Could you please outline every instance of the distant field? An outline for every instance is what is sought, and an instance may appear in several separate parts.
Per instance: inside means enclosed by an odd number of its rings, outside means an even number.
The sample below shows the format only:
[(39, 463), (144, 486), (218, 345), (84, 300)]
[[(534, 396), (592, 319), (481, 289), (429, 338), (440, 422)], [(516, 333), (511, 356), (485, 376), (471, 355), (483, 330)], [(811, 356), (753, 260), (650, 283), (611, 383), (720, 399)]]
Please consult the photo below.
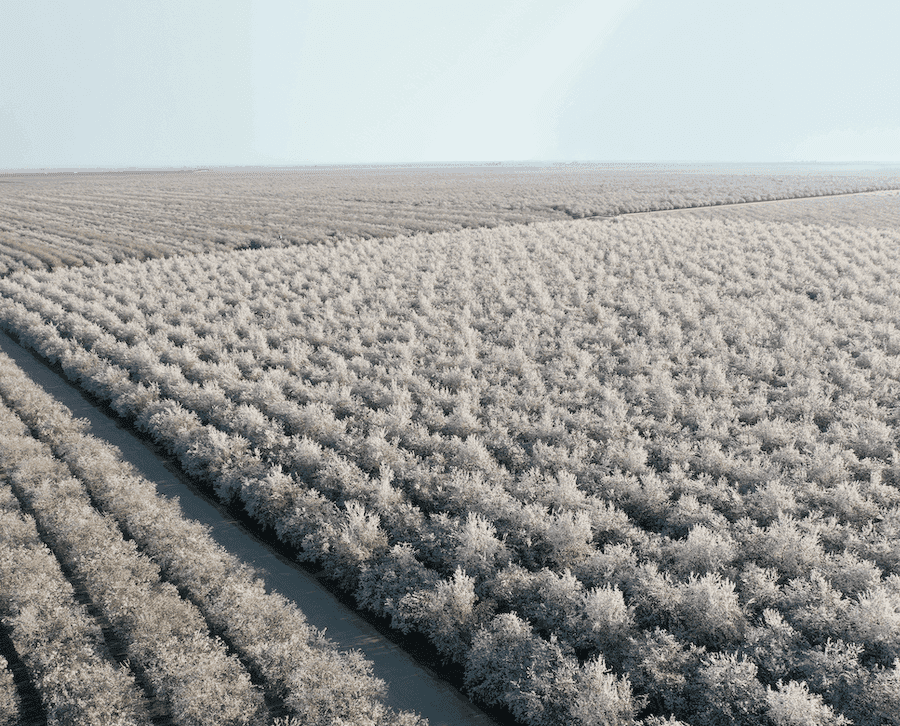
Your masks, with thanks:
[(382, 238), (424, 232), (450, 231), (639, 211), (900, 187), (900, 169), (884, 167), (855, 172), (842, 167), (764, 167), (581, 164), (553, 166), (491, 166), (447, 168), (387, 167), (311, 168), (275, 171), (238, 171), (8, 175), (0, 191), (0, 275), (16, 269), (44, 269), (189, 254), (201, 251), (292, 246), (354, 238)]
[[(483, 189), (426, 176), (382, 174), (366, 193), (364, 175), (339, 182), (198, 175), (70, 184), (72, 217), (87, 229), (102, 196), (114, 230), (137, 218), (135, 250), (153, 229), (195, 230), (170, 259), (138, 260), (45, 270), (10, 270), (0, 281), (0, 324), (169, 450), (193, 476), (248, 512), (365, 609), (431, 641), (437, 655), (454, 664), (475, 701), (504, 708), (521, 724), (772, 725), (900, 724), (900, 240), (896, 192), (604, 219), (570, 217), (696, 203), (835, 192), (889, 180), (714, 177), (655, 171), (640, 183), (578, 172), (558, 190), (513, 177)], [(31, 203), (25, 183), (2, 194), (35, 234), (56, 224), (63, 183), (34, 181)], [(336, 232), (325, 243), (281, 210), (325, 203), (334, 201), (320, 228)], [(251, 226), (228, 244), (215, 241), (227, 218)], [(372, 200), (368, 218), (341, 217), (360, 204), (340, 183)], [(131, 200), (119, 219), (111, 210), (113, 197)], [(480, 220), (494, 229), (441, 230)], [(375, 214), (399, 237), (376, 235)], [(411, 211), (416, 198), (428, 199), (419, 218)], [(13, 409), (16, 386), (0, 391)], [(262, 240), (305, 241), (266, 248)], [(396, 218), (383, 210), (397, 198)]]
[(894, 231), (900, 229), (900, 190), (888, 190), (859, 195), (811, 198), (775, 202), (771, 203), (715, 207), (701, 210), (671, 211), (671, 215), (686, 215), (690, 218), (755, 220), (764, 223), (790, 222), (818, 226), (830, 225), (857, 228), (869, 227)]

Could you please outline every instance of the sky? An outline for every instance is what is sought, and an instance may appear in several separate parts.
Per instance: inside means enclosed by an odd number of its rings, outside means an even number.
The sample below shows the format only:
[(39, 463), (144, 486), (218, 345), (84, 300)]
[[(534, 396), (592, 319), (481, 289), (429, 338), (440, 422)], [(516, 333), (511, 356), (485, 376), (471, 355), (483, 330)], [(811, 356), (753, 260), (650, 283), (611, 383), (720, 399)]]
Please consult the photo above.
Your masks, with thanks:
[(900, 51), (896, 42), (900, 4), (892, 1), (756, 0), (752, 3), (720, 0), (287, 0), (98, 1), (0, 0), (0, 169), (123, 168), (542, 161), (720, 162), (853, 161), (900, 162)]

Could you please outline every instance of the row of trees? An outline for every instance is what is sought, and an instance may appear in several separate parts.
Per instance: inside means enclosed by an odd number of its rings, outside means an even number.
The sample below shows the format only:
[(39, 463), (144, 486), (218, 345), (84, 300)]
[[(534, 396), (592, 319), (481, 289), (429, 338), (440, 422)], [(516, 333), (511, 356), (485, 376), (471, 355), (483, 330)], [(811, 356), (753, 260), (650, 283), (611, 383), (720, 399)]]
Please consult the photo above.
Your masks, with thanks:
[[(41, 540), (33, 518), (23, 512), (6, 479), (8, 472), (4, 463), (3, 477), (0, 481), (0, 611), (3, 623), (18, 656), (29, 670), (32, 682), (40, 696), (49, 724), (93, 724), (150, 725), (151, 717), (146, 700), (132, 673), (118, 667), (110, 654), (97, 622), (76, 599), (72, 586), (63, 574), (57, 561)], [(0, 675), (0, 723), (11, 726), (19, 722), (20, 703), (12, 675), (4, 658)]]
[[(207, 624), (195, 606), (181, 599), (175, 587), (161, 580), (158, 567), (123, 538), (120, 531), (92, 507), (81, 483), (71, 477), (67, 468), (31, 437), (24, 425), (4, 406), (0, 414), (7, 434), (0, 446), (5, 476), (17, 498), (34, 515), (37, 526), (58, 559), (84, 589), (103, 622), (112, 627), (126, 649), (127, 657), (176, 723), (185, 725), (262, 723), (266, 712), (262, 697), (238, 659), (227, 653), (224, 643), (210, 636)], [(118, 705), (114, 700), (105, 707), (114, 712)], [(84, 679), (90, 689), (97, 684), (95, 679)], [(96, 696), (102, 705), (104, 688)]]
[(4, 657), (0, 656), (0, 723), (4, 726), (14, 726), (18, 721), (20, 713), (20, 699), (15, 684), (13, 674), (8, 663)]
[[(35, 385), (5, 355), (0, 362), (0, 394), (78, 478), (95, 504), (115, 520), (126, 536), (158, 565), (167, 582), (175, 584), (199, 609), (205, 618), (278, 697), (283, 700), (293, 717), (306, 724), (356, 723), (414, 726), (423, 722), (412, 714), (392, 712), (383, 705), (385, 684), (371, 675), (371, 665), (357, 653), (341, 653), (321, 633), (311, 628), (295, 605), (276, 594), (266, 594), (264, 585), (249, 569), (215, 543), (203, 527), (183, 518), (178, 505), (157, 494), (154, 485), (133, 472), (112, 447), (84, 433), (82, 421), (73, 420), (68, 410)], [(142, 617), (153, 617), (151, 606)]]
[[(169, 446), (194, 473), (207, 476), (224, 496), (236, 498), (398, 627), (426, 631), (446, 654), (478, 674), (473, 648), (479, 635), (512, 626), (503, 614), (529, 621), (529, 638), (563, 648), (552, 673), (601, 661), (660, 708), (688, 701), (647, 674), (642, 648), (661, 656), (663, 640), (644, 641), (658, 627), (695, 651), (750, 659), (741, 669), (766, 693), (816, 693), (861, 723), (889, 709), (879, 698), (896, 658), (896, 463), (891, 402), (896, 390), (896, 330), (890, 322), (897, 291), (888, 270), (897, 265), (878, 239), (832, 229), (822, 240), (799, 227), (779, 227), (775, 236), (760, 225), (633, 220), (602, 228), (593, 223), (467, 233), (454, 237), (242, 256), (242, 268), (223, 255), (5, 281), (5, 322)], [(747, 650), (748, 634), (761, 627), (768, 607), (796, 632), (780, 672), (763, 666), (763, 649)], [(856, 696), (839, 702), (813, 674), (831, 643), (847, 643)], [(546, 694), (523, 719), (536, 722), (576, 712), (567, 696), (551, 708)], [(676, 667), (682, 684), (698, 683), (701, 656)], [(472, 692), (519, 709), (514, 692), (489, 696), (473, 675)], [(186, 294), (172, 305), (158, 292), (181, 286)]]

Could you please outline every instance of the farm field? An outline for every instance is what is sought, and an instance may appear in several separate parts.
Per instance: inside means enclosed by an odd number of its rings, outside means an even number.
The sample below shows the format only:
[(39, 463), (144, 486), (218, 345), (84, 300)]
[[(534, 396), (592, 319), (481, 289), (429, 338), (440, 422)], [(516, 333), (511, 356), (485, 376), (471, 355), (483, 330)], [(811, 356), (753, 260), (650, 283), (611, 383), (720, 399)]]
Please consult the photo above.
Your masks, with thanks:
[[(528, 180), (500, 171), (484, 189), (420, 170), (340, 182), (372, 196), (335, 187), (310, 198), (309, 226), (277, 214), (323, 181), (203, 174), (29, 180), (0, 188), (7, 270), (0, 280), (0, 325), (169, 451), (185, 471), (256, 520), (367, 612), (389, 619), (395, 630), (427, 639), (477, 703), (504, 709), (519, 724), (900, 724), (900, 235), (896, 192), (596, 219), (578, 217), (782, 196), (811, 196), (897, 185), (891, 177), (737, 175), (651, 170), (644, 175), (592, 170)], [(79, 622), (105, 618), (123, 634), (139, 630), (101, 589), (139, 570), (140, 584), (201, 611), (184, 622), (210, 621), (208, 597), (243, 570), (214, 547), (198, 557), (222, 560), (189, 598), (152, 580), (190, 567), (170, 563), (174, 546), (138, 539), (139, 502), (109, 484), (114, 468), (68, 418), (5, 362), (0, 385), (4, 516), (21, 542), (3, 543), (63, 577), (97, 585), (74, 594), (90, 605)], [(250, 681), (264, 670), (246, 665), (264, 637), (228, 635), (236, 657), (203, 632), (176, 640), (202, 650), (234, 683), (221, 702), (262, 723), (273, 706)], [(91, 576), (74, 574), (91, 549), (53, 519), (64, 490), (87, 527), (94, 517), (122, 554), (98, 557)], [(347, 723), (416, 723), (416, 716), (383, 711), (373, 682), (358, 713), (345, 698)], [(139, 722), (147, 713), (140, 693), (169, 693), (149, 666), (121, 687)], [(304, 658), (326, 652), (336, 668), (365, 670), (365, 663), (322, 643), (299, 623)], [(16, 640), (14, 587), (0, 584), (5, 630)], [(222, 241), (224, 219), (241, 220), (248, 229)], [(412, 194), (388, 215), (386, 202), (399, 189), (418, 189)], [(160, 526), (182, 519), (158, 502)], [(289, 706), (288, 684), (271, 688)], [(140, 495), (155, 503), (151, 482)], [(299, 657), (285, 645), (279, 657)]]
[(331, 243), (339, 239), (372, 238), (528, 223), (646, 210), (883, 189), (900, 188), (900, 169), (885, 166), (856, 171), (843, 166), (809, 168), (797, 165), (771, 167), (576, 164), (547, 166), (365, 167), (324, 167), (280, 170), (130, 173), (0, 175), (0, 274), (17, 269), (45, 269), (170, 256), (225, 249), (262, 248)]
[(900, 226), (900, 190), (887, 190), (859, 195), (806, 198), (793, 200), (783, 200), (769, 203), (711, 207), (703, 209), (673, 210), (667, 213), (674, 216), (685, 215), (693, 219), (737, 219), (754, 220), (765, 223), (791, 222), (817, 226), (827, 225), (853, 227), (870, 227), (896, 231)]

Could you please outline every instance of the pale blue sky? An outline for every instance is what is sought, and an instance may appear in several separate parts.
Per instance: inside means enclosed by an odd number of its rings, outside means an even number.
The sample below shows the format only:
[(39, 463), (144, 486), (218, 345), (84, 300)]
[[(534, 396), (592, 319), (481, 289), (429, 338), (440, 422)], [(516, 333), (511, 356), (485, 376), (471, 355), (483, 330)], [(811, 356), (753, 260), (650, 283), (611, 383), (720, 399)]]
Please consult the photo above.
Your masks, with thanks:
[(456, 0), (442, 3), (419, 0), (231, 2), (227, 0), (177, 2), (0, 0), (0, 169), (549, 160), (662, 161), (900, 161), (900, 53), (895, 36), (900, 25), (900, 2), (677, 0)]

